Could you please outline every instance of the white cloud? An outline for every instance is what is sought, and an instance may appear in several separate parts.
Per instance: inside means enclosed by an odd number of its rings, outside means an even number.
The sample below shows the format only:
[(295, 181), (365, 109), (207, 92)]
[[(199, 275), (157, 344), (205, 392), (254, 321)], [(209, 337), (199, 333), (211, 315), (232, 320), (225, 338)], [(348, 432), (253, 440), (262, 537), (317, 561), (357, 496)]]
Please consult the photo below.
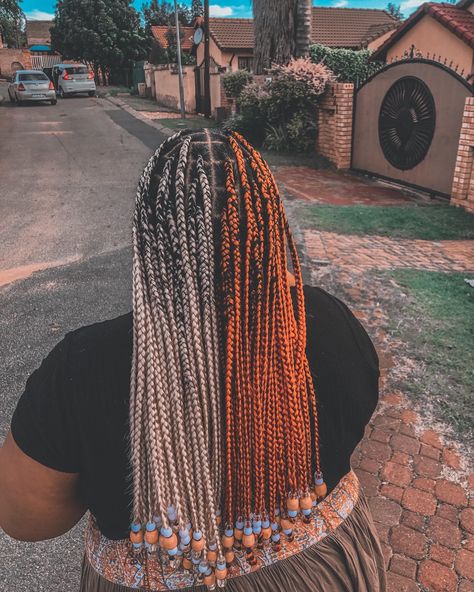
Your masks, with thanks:
[(217, 5), (210, 5), (209, 10), (210, 16), (213, 17), (227, 17), (232, 16), (233, 12), (233, 11), (232, 7), (223, 6)]
[(346, 7), (348, 4), (348, 0), (338, 0), (332, 5), (335, 7)]
[(33, 10), (26, 12), (25, 15), (28, 20), (53, 20), (54, 16), (54, 14), (43, 11), (37, 9), (33, 9)]
[(405, 1), (401, 3), (401, 7), (400, 7), (402, 12), (405, 11), (412, 9), (415, 9), (419, 7), (421, 3), (420, 0), (405, 0)]

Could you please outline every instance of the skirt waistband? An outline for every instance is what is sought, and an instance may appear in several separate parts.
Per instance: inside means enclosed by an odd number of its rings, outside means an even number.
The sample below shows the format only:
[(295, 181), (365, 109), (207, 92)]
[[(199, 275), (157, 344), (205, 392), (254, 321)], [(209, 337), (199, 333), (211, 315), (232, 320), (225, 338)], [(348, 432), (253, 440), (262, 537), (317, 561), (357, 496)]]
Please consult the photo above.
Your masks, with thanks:
[[(165, 590), (178, 590), (198, 586), (200, 582), (196, 575), (182, 568), (179, 561), (171, 562), (167, 556), (163, 556), (160, 552), (149, 554), (145, 551), (137, 556), (133, 554), (128, 540), (111, 540), (104, 537), (95, 524), (92, 516), (87, 526), (85, 539), (86, 557), (92, 568), (103, 578), (115, 584), (134, 589), (152, 590), (158, 592)], [(309, 520), (297, 519), (293, 530), (293, 534), (289, 539), (282, 535), (279, 546), (261, 544), (256, 546), (253, 555), (252, 565), (248, 564), (244, 549), (235, 549), (235, 558), (228, 570), (228, 578), (235, 578), (255, 571), (297, 554), (314, 545), (329, 535), (348, 518), (359, 500), (360, 493), (359, 482), (354, 472), (350, 471), (340, 481), (330, 494), (315, 507)]]

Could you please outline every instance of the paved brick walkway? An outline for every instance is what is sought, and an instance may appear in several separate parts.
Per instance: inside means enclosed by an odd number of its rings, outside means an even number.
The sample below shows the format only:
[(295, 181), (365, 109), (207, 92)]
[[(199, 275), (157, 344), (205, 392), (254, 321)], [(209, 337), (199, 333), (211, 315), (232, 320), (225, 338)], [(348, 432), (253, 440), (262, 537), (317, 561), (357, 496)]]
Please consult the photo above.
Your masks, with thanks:
[(382, 397), (381, 402), (366, 431), (365, 438), (353, 455), (352, 462), (365, 491), (381, 539), (387, 567), (388, 592), (418, 592), (422, 590), (437, 592), (474, 592), (474, 475), (468, 476), (461, 456), (453, 446), (445, 446), (443, 438), (437, 431), (424, 428), (417, 413), (410, 409), (410, 402), (400, 393), (389, 393)]
[(318, 170), (308, 167), (279, 166), (274, 168), (274, 174), (280, 188), (295, 197), (314, 203), (340, 205), (362, 204), (367, 205), (407, 205), (414, 201), (407, 192), (403, 194), (400, 190), (383, 185), (379, 182), (360, 177), (352, 173), (332, 170)]
[(399, 362), (394, 358), (390, 341), (381, 328), (384, 311), (374, 301), (366, 300), (358, 285), (365, 271), (400, 267), (446, 271), (474, 271), (474, 241), (446, 241), (394, 240), (383, 237), (359, 237), (307, 230), (304, 235), (306, 253), (315, 268), (315, 276), (336, 275), (355, 305), (354, 312), (375, 336), (381, 364), (381, 401), (366, 431), (364, 439), (353, 455), (352, 461), (368, 499), (381, 539), (387, 567), (388, 592), (474, 592), (474, 478), (467, 461), (460, 453), (455, 443), (446, 441), (442, 433), (434, 429), (413, 410), (413, 403), (404, 394), (390, 389), (390, 370)]
[[(374, 286), (367, 290), (364, 273), (372, 269), (411, 268), (441, 271), (474, 271), (474, 241), (446, 241), (398, 240), (374, 236), (349, 236), (306, 230), (303, 235), (307, 263), (315, 280), (331, 290), (331, 283), (343, 288), (355, 313), (368, 328), (375, 339), (381, 363), (381, 400), (360, 445), (353, 454), (352, 462), (367, 496), (381, 539), (387, 567), (388, 592), (474, 592), (474, 474), (458, 445), (445, 437), (432, 421), (414, 411), (414, 402), (391, 387), (392, 373), (406, 370), (397, 357), (397, 347), (383, 331), (382, 326), (387, 320)], [(332, 171), (313, 171), (305, 168), (295, 169), (280, 167), (276, 177), (284, 183), (288, 197), (320, 203), (344, 204), (353, 203), (392, 205), (407, 203), (407, 197), (400, 192)]]
[(311, 259), (335, 265), (339, 268), (360, 272), (372, 269), (414, 268), (435, 271), (474, 271), (474, 241), (467, 240), (431, 241), (421, 240), (391, 239), (387, 237), (343, 235), (327, 232), (321, 232), (313, 230), (306, 230), (304, 236), (307, 253)]

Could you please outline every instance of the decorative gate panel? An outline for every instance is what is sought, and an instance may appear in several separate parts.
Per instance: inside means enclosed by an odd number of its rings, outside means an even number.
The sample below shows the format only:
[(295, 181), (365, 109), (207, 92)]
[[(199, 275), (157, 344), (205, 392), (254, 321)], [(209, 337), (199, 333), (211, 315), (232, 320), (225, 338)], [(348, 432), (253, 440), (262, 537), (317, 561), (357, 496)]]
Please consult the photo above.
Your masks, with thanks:
[(473, 89), (463, 78), (439, 62), (423, 59), (414, 59), (394, 63), (386, 66), (366, 81), (357, 91), (355, 99), (352, 157), (352, 168), (449, 197), (451, 191), (465, 100), (467, 96), (473, 96)]

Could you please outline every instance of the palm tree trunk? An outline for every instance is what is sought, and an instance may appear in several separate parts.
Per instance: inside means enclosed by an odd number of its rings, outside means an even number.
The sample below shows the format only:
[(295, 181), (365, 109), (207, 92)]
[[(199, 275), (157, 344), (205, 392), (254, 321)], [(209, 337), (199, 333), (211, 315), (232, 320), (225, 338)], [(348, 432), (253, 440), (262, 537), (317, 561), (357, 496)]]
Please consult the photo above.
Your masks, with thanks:
[(297, 0), (297, 7), (296, 30), (296, 51), (295, 53), (297, 57), (305, 57), (309, 55), (309, 49), (311, 41), (312, 8), (312, 0)]
[(286, 64), (295, 53), (296, 45), (296, 15), (297, 5), (302, 0), (254, 0), (253, 4), (255, 44), (254, 57), (254, 70), (256, 74), (261, 74), (274, 63)]

